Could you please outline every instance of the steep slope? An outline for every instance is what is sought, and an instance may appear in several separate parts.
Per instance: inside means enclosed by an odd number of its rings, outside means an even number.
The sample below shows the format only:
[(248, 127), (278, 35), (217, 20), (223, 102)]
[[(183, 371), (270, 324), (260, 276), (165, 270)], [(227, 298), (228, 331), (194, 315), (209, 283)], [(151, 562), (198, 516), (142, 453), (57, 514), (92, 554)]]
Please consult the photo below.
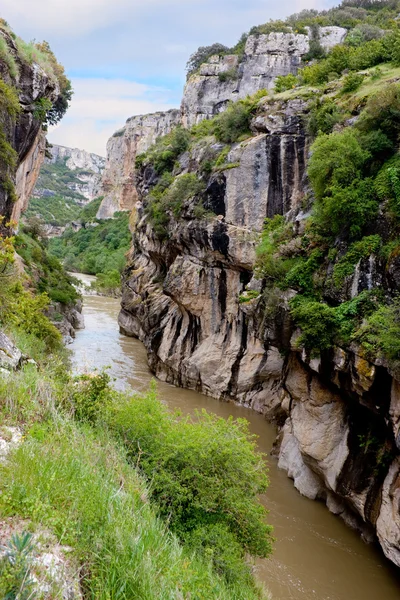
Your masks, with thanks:
[[(396, 298), (398, 290), (398, 233), (395, 183), (398, 170), (396, 150), (398, 124), (398, 58), (395, 52), (399, 32), (395, 31), (358, 45), (341, 44), (318, 63), (303, 67), (298, 78), (291, 73), (277, 80), (279, 92), (219, 106), (226, 85), (215, 74), (195, 76), (212, 78), (214, 91), (206, 111), (198, 97), (189, 111), (197, 125), (189, 133), (179, 127), (136, 159), (135, 182), (129, 192), (139, 198), (132, 215), (133, 237), (132, 257), (126, 272), (120, 319), (121, 332), (141, 338), (146, 345), (151, 369), (163, 380), (217, 397), (242, 403), (275, 419), (280, 428), (277, 449), (280, 465), (294, 480), (299, 491), (310, 498), (323, 498), (330, 509), (362, 532), (366, 539), (378, 539), (387, 557), (400, 567), (400, 429), (399, 371), (392, 339), (385, 341), (381, 329), (399, 334)], [(314, 168), (309, 166), (310, 145), (319, 132), (315, 148)], [(200, 74), (218, 62), (212, 57)], [(332, 154), (333, 165), (322, 163)], [(335, 160), (344, 170), (336, 174)], [(311, 167), (312, 188), (306, 176)], [(263, 231), (264, 218), (272, 219)], [(278, 38), (273, 32), (264, 41)]]

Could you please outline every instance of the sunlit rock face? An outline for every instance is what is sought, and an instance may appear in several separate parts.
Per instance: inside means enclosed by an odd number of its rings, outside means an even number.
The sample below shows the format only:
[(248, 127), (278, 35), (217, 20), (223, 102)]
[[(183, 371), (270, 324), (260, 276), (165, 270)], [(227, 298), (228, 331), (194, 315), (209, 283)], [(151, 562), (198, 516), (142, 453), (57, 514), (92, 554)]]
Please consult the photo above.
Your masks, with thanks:
[[(201, 66), (199, 72), (190, 77), (185, 87), (182, 103), (182, 116), (184, 125), (189, 127), (224, 110), (229, 101), (236, 101), (263, 89), (272, 89), (277, 76), (297, 73), (302, 64), (302, 59), (310, 49), (310, 32), (306, 34), (286, 33), (271, 33), (266, 35), (248, 36), (243, 57), (235, 55), (221, 56), (212, 56), (209, 61)], [(347, 32), (344, 28), (336, 27), (321, 27), (320, 32), (320, 43), (327, 50), (343, 41)]]
[[(71, 171), (71, 182), (65, 181), (66, 193), (64, 194), (67, 198), (68, 189), (81, 195), (82, 199), (76, 201), (80, 204), (84, 205), (100, 195), (101, 180), (106, 161), (104, 157), (76, 148), (71, 148), (53, 144), (48, 150), (51, 158), (45, 158), (45, 163), (54, 165), (61, 164)], [(41, 197), (55, 194), (50, 190), (42, 189), (39, 181), (34, 193), (34, 197)]]
[(116, 132), (109, 140), (107, 144), (107, 160), (102, 180), (100, 191), (104, 198), (98, 212), (97, 217), (102, 219), (111, 218), (116, 211), (127, 210), (132, 210), (138, 198), (135, 182), (135, 162), (136, 156), (146, 151), (155, 141), (160, 136), (165, 135), (181, 122), (180, 110), (172, 110), (165, 112), (148, 115), (131, 117), (122, 129)]

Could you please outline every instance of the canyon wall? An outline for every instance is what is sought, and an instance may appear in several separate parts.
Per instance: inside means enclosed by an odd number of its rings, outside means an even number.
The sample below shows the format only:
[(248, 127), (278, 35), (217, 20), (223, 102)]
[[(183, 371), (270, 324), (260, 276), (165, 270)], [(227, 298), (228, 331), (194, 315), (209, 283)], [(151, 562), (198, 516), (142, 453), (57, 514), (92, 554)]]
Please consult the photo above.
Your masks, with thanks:
[[(271, 88), (276, 76), (296, 72), (309, 46), (310, 37), (296, 34), (272, 34), (248, 38), (244, 57), (212, 57), (186, 85), (181, 111), (132, 118), (108, 143), (107, 166), (102, 180), (107, 199), (100, 210), (105, 217), (121, 207), (132, 208), (133, 244), (124, 278), (120, 328), (125, 335), (138, 337), (146, 346), (151, 370), (162, 380), (224, 400), (239, 402), (275, 420), (279, 431), (276, 448), (279, 465), (294, 481), (296, 488), (309, 498), (324, 500), (329, 509), (361, 532), (366, 540), (378, 540), (386, 556), (400, 567), (400, 383), (383, 359), (367, 360), (358, 346), (336, 347), (313, 356), (298, 347), (299, 331), (293, 326), (288, 303), (296, 291), (262, 293), (265, 284), (255, 273), (256, 249), (265, 218), (282, 214), (301, 235), (309, 212), (309, 191), (306, 172), (310, 141), (304, 126), (313, 98), (278, 99), (272, 96), (261, 102), (251, 125), (253, 136), (232, 146), (223, 166), (205, 174), (204, 158), (215, 160), (225, 145), (217, 143), (196, 143), (178, 159), (172, 174), (177, 178), (188, 173), (198, 174), (206, 185), (200, 199), (207, 215), (196, 217), (197, 197), (184, 201), (179, 217), (171, 215), (162, 237), (155, 229), (147, 212), (148, 192), (159, 179), (150, 164), (135, 168), (136, 155), (146, 150), (158, 135), (168, 133), (175, 124), (189, 126), (226, 109), (229, 100), (238, 99), (265, 87)], [(342, 300), (379, 285), (391, 293), (398, 287), (400, 263), (397, 258), (386, 274), (373, 256), (359, 262), (352, 277), (346, 281)], [(320, 39), (328, 48), (344, 39), (344, 30), (330, 27)], [(234, 71), (234, 77), (218, 77), (223, 71)]]
[[(190, 77), (184, 89), (182, 104), (182, 119), (184, 126), (189, 127), (224, 110), (229, 101), (236, 101), (263, 89), (272, 89), (277, 76), (284, 75), (291, 73), (296, 74), (310, 48), (311, 32), (307, 27), (308, 34), (288, 33), (273, 33), (261, 35), (250, 35), (247, 39), (243, 56), (235, 55), (213, 56), (199, 68), (199, 72)], [(348, 31), (340, 27), (322, 27), (319, 31), (319, 38), (321, 46), (327, 50), (342, 42)]]
[[(18, 222), (21, 214), (26, 208), (45, 156), (45, 138), (42, 128), (42, 122), (37, 116), (36, 111), (38, 104), (44, 99), (55, 102), (60, 94), (58, 83), (53, 79), (36, 63), (28, 64), (21, 60), (15, 41), (9, 32), (0, 28), (0, 36), (5, 42), (8, 51), (18, 70), (17, 74), (11, 74), (8, 62), (0, 59), (0, 78), (6, 85), (14, 87), (17, 91), (20, 108), (20, 112), (17, 119), (2, 105), (0, 111), (1, 130), (4, 135), (4, 140), (16, 151), (16, 161), (2, 158), (2, 178), (9, 181), (11, 185), (0, 186), (0, 215), (5, 217), (0, 229), (11, 219)], [(15, 184), (15, 198), (12, 189)]]
[[(303, 207), (307, 190), (306, 169), (309, 141), (303, 125), (308, 103), (302, 100), (268, 101), (252, 123), (254, 136), (234, 146), (227, 158), (227, 165), (235, 166), (209, 176), (203, 200), (217, 214), (200, 219), (193, 218), (193, 198), (186, 204), (179, 218), (170, 220), (167, 236), (160, 240), (144, 212), (147, 188), (155, 175), (148, 166), (135, 181), (140, 199), (136, 206), (132, 253), (126, 273), (119, 324), (123, 334), (137, 337), (145, 343), (152, 371), (162, 380), (224, 400), (236, 401), (266, 415), (279, 425), (277, 452), (280, 468), (285, 469), (299, 491), (309, 498), (325, 500), (329, 509), (361, 532), (367, 540), (378, 539), (387, 557), (400, 567), (400, 383), (382, 361), (368, 362), (359, 349), (336, 347), (312, 357), (295, 344), (300, 333), (293, 327), (287, 301), (296, 293), (290, 290), (275, 298), (262, 296), (242, 302), (241, 295), (262, 290), (262, 282), (254, 276), (255, 250), (265, 217), (280, 214), (293, 222), (293, 229), (301, 231), (304, 219)], [(352, 279), (347, 284), (348, 296), (377, 285), (393, 286), (393, 282), (383, 281), (382, 274), (372, 260), (360, 262)], [(190, 161), (181, 156), (179, 174), (200, 171), (201, 150), (193, 149)]]
[[(277, 76), (297, 73), (303, 58), (309, 50), (312, 36), (308, 29), (308, 34), (278, 33), (248, 37), (243, 55), (211, 56), (207, 63), (201, 66), (199, 72), (191, 76), (185, 86), (180, 110), (130, 117), (122, 129), (118, 130), (109, 140), (107, 146), (107, 159), (101, 189), (104, 199), (98, 213), (98, 218), (110, 218), (117, 210), (131, 210), (138, 199), (135, 186), (135, 157), (146, 151), (154, 142), (156, 138), (167, 133), (178, 124), (189, 127), (224, 110), (230, 101), (236, 101), (265, 88), (272, 89)], [(348, 30), (338, 27), (322, 27), (319, 31), (319, 37), (322, 47), (328, 50), (345, 39)]]
[(96, 217), (103, 219), (111, 218), (116, 211), (127, 210), (132, 210), (138, 199), (135, 183), (136, 168), (135, 163), (136, 156), (146, 151), (154, 143), (157, 138), (170, 132), (172, 128), (180, 123), (181, 118), (179, 110), (170, 111), (141, 116), (135, 116), (128, 119), (124, 127), (116, 132), (107, 142), (107, 160), (101, 186), (101, 193), (104, 197)]

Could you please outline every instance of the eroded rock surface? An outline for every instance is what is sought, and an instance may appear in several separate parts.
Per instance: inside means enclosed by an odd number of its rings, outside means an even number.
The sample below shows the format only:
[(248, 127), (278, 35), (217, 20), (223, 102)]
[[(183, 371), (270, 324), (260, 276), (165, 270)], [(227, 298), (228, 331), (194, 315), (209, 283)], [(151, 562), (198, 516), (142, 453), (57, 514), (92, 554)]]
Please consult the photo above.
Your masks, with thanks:
[[(387, 557), (400, 567), (399, 472), (398, 456), (400, 433), (400, 384), (381, 362), (372, 363), (356, 348), (336, 348), (313, 357), (297, 348), (298, 332), (293, 329), (288, 308), (293, 292), (289, 290), (277, 298), (256, 297), (263, 284), (254, 277), (255, 249), (265, 217), (280, 214), (292, 219), (294, 229), (302, 226), (302, 206), (307, 187), (305, 172), (309, 141), (303, 127), (302, 115), (308, 110), (306, 102), (296, 101), (268, 101), (251, 124), (255, 137), (233, 146), (226, 160), (232, 167), (210, 175), (202, 202), (214, 209), (215, 216), (201, 219), (194, 218), (192, 198), (183, 206), (180, 218), (170, 220), (166, 237), (160, 241), (147, 219), (144, 209), (150, 174), (148, 170), (135, 179), (135, 203), (132, 258), (126, 272), (119, 323), (123, 333), (140, 338), (146, 346), (151, 369), (162, 380), (225, 400), (240, 402), (275, 420), (280, 428), (279, 466), (287, 471), (299, 491), (310, 498), (325, 500), (329, 509), (359, 531), (366, 540), (378, 539)], [(371, 285), (371, 277), (379, 277), (379, 269), (366, 259), (345, 287), (346, 298), (352, 298), (352, 290), (357, 284), (357, 293)], [(182, 174), (198, 170), (202, 151), (194, 149), (190, 157), (182, 156), (179, 161)]]
[[(191, 76), (185, 87), (182, 103), (182, 115), (184, 125), (189, 127), (224, 110), (229, 101), (236, 101), (263, 89), (272, 89), (277, 76), (284, 75), (291, 73), (296, 74), (302, 63), (302, 58), (309, 52), (310, 42), (310, 32), (306, 34), (286, 33), (272, 33), (258, 36), (252, 35), (248, 37), (245, 48), (244, 55), (241, 59), (236, 55), (221, 56), (213, 56), (204, 64), (200, 68), (199, 73)], [(343, 41), (347, 33), (346, 29), (338, 27), (321, 27), (320, 32), (320, 43), (327, 50)]]
[(156, 113), (149, 115), (130, 117), (122, 129), (116, 132), (109, 140), (107, 144), (107, 160), (101, 186), (101, 193), (104, 197), (96, 217), (103, 219), (111, 218), (116, 211), (127, 210), (132, 210), (138, 199), (137, 191), (135, 185), (135, 176), (136, 172), (135, 163), (136, 156), (146, 151), (156, 140), (160, 136), (166, 135), (175, 126), (180, 123), (181, 118), (179, 110), (173, 110), (162, 113)]

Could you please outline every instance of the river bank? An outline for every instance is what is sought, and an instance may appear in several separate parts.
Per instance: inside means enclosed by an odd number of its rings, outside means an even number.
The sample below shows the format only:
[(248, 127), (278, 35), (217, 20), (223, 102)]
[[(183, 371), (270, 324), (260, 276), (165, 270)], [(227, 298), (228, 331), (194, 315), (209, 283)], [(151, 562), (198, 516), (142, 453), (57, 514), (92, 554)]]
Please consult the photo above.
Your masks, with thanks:
[[(365, 544), (358, 535), (328, 511), (322, 503), (311, 501), (299, 495), (284, 472), (277, 469), (277, 461), (271, 456), (269, 462), (271, 484), (263, 501), (270, 511), (269, 521), (274, 527), (274, 534), (277, 539), (272, 559), (259, 561), (257, 565), (257, 577), (263, 581), (271, 591), (274, 600), (349, 600), (375, 600), (380, 597), (389, 600), (397, 600), (400, 587), (399, 575), (375, 546)], [(79, 331), (74, 342), (70, 347), (73, 354), (73, 365), (76, 372), (111, 366), (109, 371), (118, 389), (146, 390), (153, 377), (148, 366), (145, 348), (137, 339), (123, 337), (119, 332), (117, 322), (119, 301), (111, 298), (89, 296), (84, 298), (85, 330)], [(246, 408), (229, 403), (223, 403), (197, 393), (158, 382), (160, 395), (170, 407), (189, 412), (204, 408), (226, 418), (230, 416), (246, 418), (250, 422), (252, 431), (258, 435), (260, 449), (269, 455), (276, 435), (275, 429), (260, 415)]]

